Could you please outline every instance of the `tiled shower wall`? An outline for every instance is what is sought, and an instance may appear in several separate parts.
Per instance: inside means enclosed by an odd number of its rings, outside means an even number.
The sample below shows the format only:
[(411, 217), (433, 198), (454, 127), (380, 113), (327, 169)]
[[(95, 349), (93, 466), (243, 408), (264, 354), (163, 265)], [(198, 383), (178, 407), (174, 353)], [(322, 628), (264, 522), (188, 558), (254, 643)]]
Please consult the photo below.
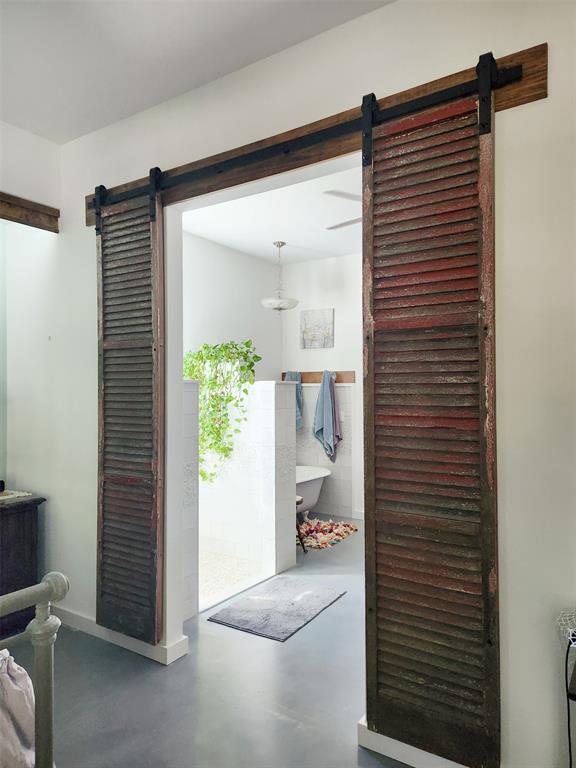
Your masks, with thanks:
[(296, 433), (296, 464), (327, 467), (332, 473), (324, 481), (318, 504), (310, 514), (313, 518), (314, 512), (331, 516), (352, 517), (361, 517), (361, 513), (354, 509), (354, 482), (359, 482), (353, 467), (353, 455), (357, 453), (355, 443), (358, 433), (354, 420), (357, 411), (354, 407), (355, 385), (336, 385), (336, 394), (343, 438), (338, 447), (337, 457), (334, 463), (328, 458), (319, 442), (313, 435), (313, 423), (315, 409), (320, 387), (314, 384), (304, 384), (303, 389), (303, 428)]
[(246, 420), (235, 440), (233, 453), (214, 483), (200, 482), (200, 530), (201, 546), (207, 551), (238, 556), (259, 563), (264, 577), (283, 571), (295, 563), (295, 403), (294, 384), (259, 381), (250, 387), (246, 402), (247, 409)]

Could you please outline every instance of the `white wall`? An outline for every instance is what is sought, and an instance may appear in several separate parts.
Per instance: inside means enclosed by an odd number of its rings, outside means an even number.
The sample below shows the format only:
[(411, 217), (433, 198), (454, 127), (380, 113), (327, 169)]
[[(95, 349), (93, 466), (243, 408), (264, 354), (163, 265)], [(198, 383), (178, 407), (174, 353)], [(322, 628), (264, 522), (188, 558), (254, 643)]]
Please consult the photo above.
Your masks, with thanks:
[[(312, 371), (333, 370), (353, 370), (356, 374), (356, 383), (346, 388), (337, 387), (337, 396), (340, 400), (343, 437), (334, 465), (324, 456), (319, 444), (310, 434), (314, 406), (319, 387), (304, 387), (304, 393), (307, 421), (297, 435), (297, 463), (326, 464), (334, 474), (325, 482), (321, 497), (322, 503), (317, 511), (334, 515), (363, 517), (363, 407), (362, 364), (363, 346), (362, 323), (362, 259), (360, 254), (351, 255), (290, 264), (284, 267), (284, 280), (286, 293), (299, 299), (299, 306), (293, 311), (282, 313), (283, 352), (282, 370)], [(334, 308), (334, 347), (326, 349), (300, 349), (300, 314), (301, 310)]]
[(50, 206), (59, 207), (60, 203), (60, 146), (52, 142), (11, 125), (0, 122), (0, 190), (4, 192)]
[[(550, 89), (547, 99), (498, 114), (496, 175), (498, 415), (503, 768), (556, 768), (566, 764), (560, 660), (552, 621), (560, 609), (576, 602), (575, 375), (576, 326), (574, 318), (575, 167), (575, 7), (568, 3), (410, 2), (401, 0), (175, 100), (65, 145), (61, 151), (63, 230), (45, 268), (50, 279), (42, 286), (28, 260), (20, 260), (18, 282), (32, 291), (44, 312), (28, 311), (17, 334), (35, 340), (28, 348), (35, 361), (36, 376), (17, 375), (14, 382), (24, 386), (17, 422), (20, 433), (42, 435), (24, 447), (22, 436), (9, 437), (9, 454), (18, 446), (19, 477), (39, 479), (52, 496), (50, 566), (64, 570), (72, 580), (68, 609), (95, 614), (97, 388), (96, 281), (94, 231), (84, 228), (84, 196), (101, 183), (109, 186), (144, 176), (152, 165), (167, 168), (268, 136), (360, 104), (363, 93), (390, 94), (473, 65), (480, 53), (491, 50), (498, 56), (546, 41), (550, 44)], [(44, 354), (48, 326), (59, 333), (49, 355)]]
[[(82, 464), (97, 452), (83, 448), (69, 457), (69, 431), (74, 418), (79, 418), (74, 388), (75, 371), (70, 371), (68, 382), (61, 382), (59, 372), (52, 365), (53, 355), (59, 356), (78, 345), (82, 327), (70, 322), (69, 310), (74, 311), (70, 304), (54, 302), (53, 297), (58, 288), (54, 278), (58, 238), (55, 234), (11, 222), (2, 222), (2, 239), (0, 260), (4, 261), (6, 282), (5, 311), (6, 345), (5, 349), (7, 417), (5, 423), (7, 449), (6, 472), (7, 488), (33, 491), (48, 498), (40, 513), (41, 571), (54, 562), (54, 534), (58, 532), (62, 539), (60, 545), (74, 550), (74, 520), (67, 527), (66, 519), (71, 508), (77, 507), (78, 494), (84, 490), (76, 473), (82, 477)], [(82, 555), (84, 562), (96, 563), (90, 551)], [(68, 404), (61, 397), (61, 387), (65, 392)]]
[(256, 379), (279, 379), (281, 364), (281, 323), (279, 315), (261, 307), (260, 299), (271, 294), (276, 285), (277, 273), (275, 265), (250, 255), (184, 232), (183, 239), (183, 311), (184, 351), (199, 349), (203, 343), (215, 344), (232, 340), (237, 341), (252, 339), (258, 354), (263, 358), (256, 366)]
[[(0, 121), (0, 191), (47, 205), (58, 207), (60, 202), (60, 147), (52, 142)], [(7, 416), (6, 403), (6, 305), (6, 268), (7, 248), (9, 240), (8, 232), (19, 226), (11, 222), (0, 221), (0, 480), (6, 477)], [(27, 251), (33, 250), (39, 241), (29, 234), (26, 247)]]

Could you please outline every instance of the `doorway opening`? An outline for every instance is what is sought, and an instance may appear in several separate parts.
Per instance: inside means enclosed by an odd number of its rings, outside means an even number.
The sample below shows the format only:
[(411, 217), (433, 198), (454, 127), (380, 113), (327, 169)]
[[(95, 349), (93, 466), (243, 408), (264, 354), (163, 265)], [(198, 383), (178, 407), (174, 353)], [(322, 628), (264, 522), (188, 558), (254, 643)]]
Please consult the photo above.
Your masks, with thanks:
[[(342, 157), (197, 198), (178, 206), (182, 214), (182, 353), (185, 359), (184, 404), (198, 402), (200, 456), (199, 463), (197, 540), (183, 538), (190, 552), (184, 552), (186, 617), (205, 610), (278, 573), (311, 566), (313, 561), (327, 575), (336, 550), (353, 546), (346, 540), (351, 532), (356, 540), (353, 568), (363, 572), (362, 522), (364, 472), (363, 468), (361, 164), (358, 152)], [(254, 381), (242, 387), (242, 412), (231, 406), (232, 428), (229, 454), (220, 462), (213, 450), (214, 411), (206, 402), (220, 395), (213, 368), (222, 363), (229, 366), (230, 344), (255, 350)], [(337, 374), (334, 393), (341, 440), (332, 459), (313, 430), (323, 371)], [(297, 306), (284, 312), (264, 308), (262, 300), (273, 295), (278, 283), (278, 240), (286, 243), (281, 252), (283, 294), (298, 300)], [(308, 552), (297, 542), (296, 499), (301, 497), (299, 517)], [(302, 379), (299, 403), (296, 397), (297, 383), (285, 381), (296, 374)], [(210, 375), (214, 381), (189, 381)], [(193, 530), (190, 520), (183, 527)]]

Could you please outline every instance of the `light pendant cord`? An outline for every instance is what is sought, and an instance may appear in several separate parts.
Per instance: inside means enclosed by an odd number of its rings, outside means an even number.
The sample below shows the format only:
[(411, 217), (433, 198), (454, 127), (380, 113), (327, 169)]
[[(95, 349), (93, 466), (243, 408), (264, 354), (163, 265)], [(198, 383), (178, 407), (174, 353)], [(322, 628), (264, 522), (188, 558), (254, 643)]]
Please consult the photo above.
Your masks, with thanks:
[(569, 641), (567, 647), (565, 657), (565, 690), (566, 696), (567, 718), (568, 739), (569, 761), (569, 768), (573, 768), (572, 749), (571, 726), (571, 702), (569, 688), (569, 656), (572, 645), (572, 641)]
[(283, 275), (282, 274), (281, 250), (281, 246), (278, 246), (278, 296), (281, 297), (283, 289), (282, 280)]
[(278, 298), (282, 298), (283, 290), (283, 276), (281, 256), (281, 249), (287, 244), (283, 241), (276, 241), (272, 244), (278, 249), (278, 285), (276, 293)]

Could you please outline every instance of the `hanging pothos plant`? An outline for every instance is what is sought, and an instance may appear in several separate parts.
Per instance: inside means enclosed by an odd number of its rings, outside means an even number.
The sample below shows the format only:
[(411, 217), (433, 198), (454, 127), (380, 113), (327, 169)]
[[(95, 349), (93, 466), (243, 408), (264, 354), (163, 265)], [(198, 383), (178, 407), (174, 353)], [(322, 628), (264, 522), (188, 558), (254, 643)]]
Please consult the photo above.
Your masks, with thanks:
[(246, 418), (245, 398), (248, 393), (247, 386), (255, 382), (255, 365), (260, 359), (251, 340), (240, 342), (231, 341), (214, 345), (205, 344), (196, 352), (189, 351), (184, 355), (183, 366), (184, 379), (198, 380), (199, 384), (199, 474), (202, 479), (210, 482), (214, 481), (223, 465), (233, 452), (234, 436), (240, 432), (240, 425)]

